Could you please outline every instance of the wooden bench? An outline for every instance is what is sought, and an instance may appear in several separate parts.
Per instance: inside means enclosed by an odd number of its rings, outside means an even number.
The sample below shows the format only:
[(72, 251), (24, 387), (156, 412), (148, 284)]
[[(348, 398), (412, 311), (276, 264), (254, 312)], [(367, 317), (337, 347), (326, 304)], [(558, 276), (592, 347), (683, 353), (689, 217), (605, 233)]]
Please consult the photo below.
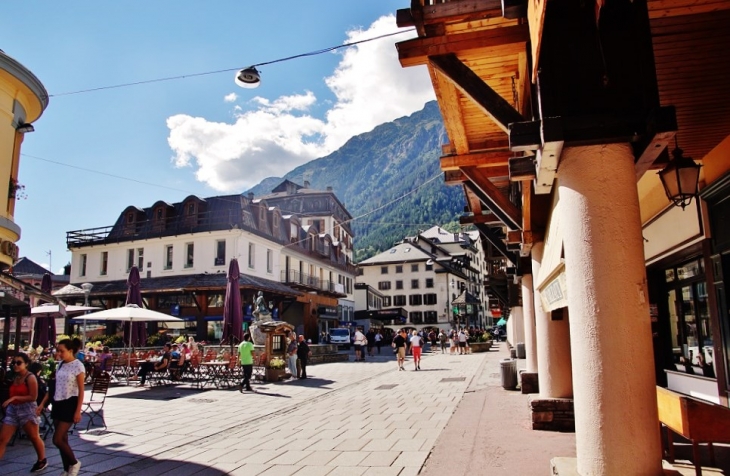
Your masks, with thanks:
[(711, 464), (715, 466), (713, 443), (730, 443), (730, 408), (696, 399), (661, 387), (657, 387), (657, 399), (659, 418), (661, 424), (667, 427), (668, 457), (670, 463), (674, 462), (673, 432), (678, 434), (689, 440), (692, 444), (693, 450), (693, 460), (696, 475), (701, 476), (701, 461), (699, 449), (699, 443), (708, 443)]

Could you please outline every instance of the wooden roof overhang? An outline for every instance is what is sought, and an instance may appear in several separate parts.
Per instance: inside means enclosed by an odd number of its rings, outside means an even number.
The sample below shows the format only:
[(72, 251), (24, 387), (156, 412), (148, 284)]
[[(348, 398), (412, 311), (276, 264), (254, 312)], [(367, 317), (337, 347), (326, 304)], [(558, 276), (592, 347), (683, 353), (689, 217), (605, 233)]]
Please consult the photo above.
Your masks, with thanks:
[[(440, 160), (447, 184), (462, 185), (471, 214), (460, 221), (475, 224), (506, 258), (519, 267), (519, 257), (511, 253), (517, 240), (522, 257), (529, 253), (532, 240), (540, 235), (547, 209), (541, 194), (550, 194), (563, 146), (621, 142), (633, 143), (636, 159), (637, 181), (649, 169), (662, 168), (668, 159), (667, 150), (679, 130), (679, 146), (699, 160), (730, 133), (730, 27), (730, 0), (610, 0), (582, 2), (578, 0), (503, 0), (513, 7), (503, 11), (501, 0), (412, 0), (410, 8), (397, 11), (397, 24), (402, 27), (414, 26), (419, 37), (396, 44), (401, 66), (427, 65), (449, 138)], [(595, 43), (597, 25), (591, 31), (590, 22), (600, 25), (605, 38), (604, 85), (584, 85), (601, 66), (575, 55), (584, 54), (582, 43)], [(628, 20), (632, 26), (631, 36), (622, 35)], [(497, 218), (507, 233), (493, 227)], [(616, 91), (603, 94), (609, 82)], [(539, 77), (540, 68), (554, 77)], [(572, 25), (583, 22), (582, 29)]]

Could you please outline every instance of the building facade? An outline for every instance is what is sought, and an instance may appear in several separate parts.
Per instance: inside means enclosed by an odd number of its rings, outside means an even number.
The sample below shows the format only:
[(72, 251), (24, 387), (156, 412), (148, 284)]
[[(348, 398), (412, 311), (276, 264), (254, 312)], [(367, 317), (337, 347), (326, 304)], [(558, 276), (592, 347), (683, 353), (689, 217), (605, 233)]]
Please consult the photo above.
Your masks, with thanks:
[[(139, 269), (143, 296), (150, 307), (186, 319), (186, 332), (196, 333), (200, 340), (218, 336), (222, 330), (215, 323), (221, 319), (229, 260), (237, 258), (242, 276), (240, 281), (245, 316), (250, 319), (256, 293), (262, 291), (275, 316), (292, 324), (309, 338), (316, 339), (319, 334), (320, 307), (337, 308), (339, 298), (348, 299), (347, 286), (333, 286), (332, 283), (354, 281), (354, 269), (340, 252), (340, 241), (335, 244), (328, 234), (316, 232), (309, 226), (302, 226), (300, 216), (290, 212), (285, 213), (266, 199), (239, 195), (202, 198), (191, 196), (175, 204), (160, 201), (148, 208), (127, 207), (113, 226), (67, 232), (67, 243), (72, 253), (71, 284), (90, 283), (92, 304), (114, 307), (122, 304), (126, 293), (126, 279), (133, 265)], [(294, 277), (285, 270), (306, 269), (308, 274)], [(83, 297), (76, 291), (61, 297), (79, 299)]]
[[(359, 263), (357, 284), (378, 291), (382, 296), (382, 308), (373, 314), (368, 301), (356, 303), (356, 318), (379, 319), (392, 328), (409, 327), (419, 329), (427, 327), (446, 329), (462, 326), (485, 327), (488, 323), (485, 319), (490, 304), (484, 289), (484, 273), (481, 269), (485, 264), (481, 243), (473, 240), (469, 233), (451, 233), (439, 227), (434, 227), (413, 237), (408, 237), (388, 250)], [(452, 306), (452, 302), (465, 293), (477, 299), (467, 307)]]
[[(487, 1), (456, 1), (415, 3), (396, 14), (399, 27), (414, 27), (419, 37), (396, 44), (401, 66), (427, 65), (449, 137), (439, 161), (447, 183), (463, 187), (468, 204), (461, 222), (474, 224), (506, 262), (506, 273), (520, 283), (508, 289), (510, 340), (524, 340), (527, 359), (522, 385), (537, 376), (539, 395), (531, 400), (533, 410), (559, 398), (574, 405), (577, 458), (566, 472), (596, 475), (663, 475), (657, 384), (728, 405), (728, 318), (725, 282), (728, 271), (728, 184), (730, 125), (730, 87), (724, 79), (730, 71), (730, 34), (721, 26), (730, 21), (730, 3), (713, 1), (625, 0), (610, 1), (537, 0), (514, 6)], [(534, 428), (551, 429), (551, 423), (532, 417)], [(679, 147), (704, 166), (700, 173)]]
[(16, 242), (20, 239), (21, 229), (15, 222), (15, 201), (23, 192), (23, 186), (18, 180), (21, 147), (25, 134), (34, 130), (32, 123), (38, 120), (48, 105), (48, 94), (43, 85), (35, 75), (20, 63), (0, 50), (0, 116), (2, 120), (0, 124), (0, 183), (8, 183), (8, 195), (0, 194), (0, 263), (6, 267), (12, 266), (18, 256)]

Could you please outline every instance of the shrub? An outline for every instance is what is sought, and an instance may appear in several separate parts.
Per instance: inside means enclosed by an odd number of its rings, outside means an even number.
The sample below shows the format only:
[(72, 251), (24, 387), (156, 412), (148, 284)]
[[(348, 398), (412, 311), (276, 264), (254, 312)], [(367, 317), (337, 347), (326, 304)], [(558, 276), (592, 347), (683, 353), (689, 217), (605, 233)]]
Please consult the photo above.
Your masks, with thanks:
[(118, 335), (110, 335), (112, 336), (107, 336), (103, 341), (103, 345), (107, 346), (111, 348), (119, 348), (124, 347), (124, 344), (122, 336)]
[(480, 340), (482, 342), (492, 341), (492, 337), (490, 333), (489, 332), (485, 332), (481, 335)]
[(180, 336), (174, 341), (177, 345), (178, 344), (186, 343), (187, 341), (187, 340), (184, 336)]
[(155, 346), (160, 344), (161, 339), (161, 335), (159, 334), (152, 334), (154, 335), (150, 335), (147, 339), (147, 344), (150, 346)]

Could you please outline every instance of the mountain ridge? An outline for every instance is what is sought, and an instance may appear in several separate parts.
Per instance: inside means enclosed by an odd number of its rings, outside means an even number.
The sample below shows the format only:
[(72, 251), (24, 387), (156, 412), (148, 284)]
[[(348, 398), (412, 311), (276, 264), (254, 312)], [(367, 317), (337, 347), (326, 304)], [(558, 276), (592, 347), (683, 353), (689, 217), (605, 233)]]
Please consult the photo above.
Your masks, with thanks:
[(354, 218), (351, 224), (355, 237), (355, 262), (360, 261), (389, 248), (404, 237), (436, 224), (458, 229), (458, 217), (464, 206), (464, 196), (459, 187), (452, 187), (444, 184), (438, 160), (441, 155), (441, 145), (447, 137), (436, 101), (429, 101), (421, 110), (376, 127), (371, 131), (352, 137), (339, 149), (324, 157), (318, 158), (297, 167), (281, 177), (268, 177), (248, 191), (256, 196), (266, 195), (284, 179), (301, 184), (306, 180), (313, 189), (324, 190), (331, 185), (335, 194)]

